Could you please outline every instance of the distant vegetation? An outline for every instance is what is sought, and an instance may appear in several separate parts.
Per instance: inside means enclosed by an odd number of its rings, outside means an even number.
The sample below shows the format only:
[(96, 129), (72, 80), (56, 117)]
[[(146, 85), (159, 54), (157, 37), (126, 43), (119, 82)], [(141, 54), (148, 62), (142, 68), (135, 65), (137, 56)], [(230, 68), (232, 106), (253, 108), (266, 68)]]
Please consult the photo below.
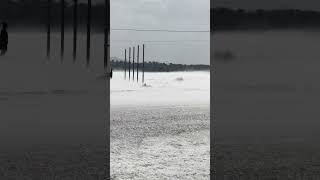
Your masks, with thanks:
[[(210, 70), (210, 66), (208, 65), (196, 65), (176, 64), (170, 63), (150, 62), (145, 62), (145, 72), (163, 72), (182, 71), (195, 71)], [(121, 60), (117, 60), (113, 59), (111, 63), (112, 63), (112, 66), (113, 70), (124, 70), (125, 63)], [(142, 63), (139, 63), (139, 69), (142, 70)], [(135, 70), (137, 64), (135, 62)], [(127, 65), (127, 71), (128, 69), (128, 63)], [(132, 69), (132, 65), (131, 63), (131, 67)]]
[(252, 10), (236, 9), (222, 8), (211, 8), (211, 29), (217, 31), (240, 30), (257, 30), (280, 29), (290, 29), (313, 28), (320, 28), (320, 12), (314, 11), (307, 11), (294, 9), (272, 10), (264, 10), (262, 9)]
[[(296, 10), (298, 9), (268, 10), (259, 9), (255, 10), (234, 9), (219, 7), (215, 8), (211, 8), (211, 28), (217, 31), (235, 30), (280, 29), (305, 28), (320, 28), (320, 12), (314, 11)], [(28, 28), (32, 29), (37, 28), (45, 29), (47, 20), (47, 0), (0, 0), (0, 21), (8, 21), (9, 28), (24, 29)], [(105, 8), (103, 3), (94, 3), (92, 6), (92, 29), (95, 31), (103, 31), (104, 27), (104, 13)], [(60, 28), (60, 15), (61, 9), (60, 0), (52, 0), (52, 25), (54, 29)], [(79, 1), (78, 12), (78, 16), (79, 28), (80, 30), (85, 28), (87, 17), (87, 4)], [(67, 28), (73, 25), (73, 4), (71, 0), (66, 0), (65, 9), (65, 22)]]
[[(40, 28), (45, 29), (47, 21), (47, 0), (0, 0), (0, 21), (7, 21), (10, 29), (14, 28), (19, 29), (21, 28), (26, 29)], [(98, 31), (103, 31), (104, 21), (104, 4), (92, 4), (92, 24), (93, 30)], [(60, 0), (52, 0), (51, 13), (52, 11), (52, 25), (55, 30), (60, 26), (60, 21), (61, 17), (60, 15), (61, 9)], [(80, 30), (85, 27), (87, 19), (87, 4), (79, 2), (78, 7), (78, 19)], [(72, 26), (73, 22), (73, 5), (71, 0), (66, 0), (65, 9), (65, 21), (66, 27)]]

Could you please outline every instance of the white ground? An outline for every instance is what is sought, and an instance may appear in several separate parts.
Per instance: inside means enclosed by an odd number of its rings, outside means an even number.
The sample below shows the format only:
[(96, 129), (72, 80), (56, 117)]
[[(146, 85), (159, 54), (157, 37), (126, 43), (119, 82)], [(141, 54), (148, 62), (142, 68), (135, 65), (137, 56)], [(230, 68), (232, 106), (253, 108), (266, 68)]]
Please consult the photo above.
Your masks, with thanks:
[(209, 113), (209, 89), (210, 85), (209, 78), (209, 72), (185, 72), (163, 73), (146, 73), (145, 76), (147, 86), (142, 86), (142, 83), (130, 82), (124, 79), (124, 72), (116, 72), (115, 77), (111, 82), (111, 173), (113, 179), (209, 179), (210, 154)]

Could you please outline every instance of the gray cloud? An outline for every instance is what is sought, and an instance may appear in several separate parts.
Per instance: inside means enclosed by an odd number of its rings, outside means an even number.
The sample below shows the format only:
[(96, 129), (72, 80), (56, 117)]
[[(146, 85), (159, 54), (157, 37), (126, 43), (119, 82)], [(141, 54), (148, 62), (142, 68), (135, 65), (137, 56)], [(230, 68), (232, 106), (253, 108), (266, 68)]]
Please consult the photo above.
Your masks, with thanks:
[[(168, 0), (111, 0), (111, 24), (112, 28), (126, 28), (149, 29), (163, 29), (186, 30), (210, 30), (210, 0), (182, 0)], [(124, 48), (131, 46), (137, 45), (145, 40), (150, 41), (178, 41), (176, 42), (156, 42), (146, 42), (146, 56), (148, 60), (167, 61), (171, 61), (177, 63), (198, 64), (196, 63), (209, 64), (209, 48), (210, 33), (177, 33), (155, 32), (143, 32), (111, 31), (111, 56), (123, 57)], [(209, 40), (206, 42), (191, 42), (185, 40)], [(112, 40), (134, 40), (131, 42), (125, 42), (127, 43)]]

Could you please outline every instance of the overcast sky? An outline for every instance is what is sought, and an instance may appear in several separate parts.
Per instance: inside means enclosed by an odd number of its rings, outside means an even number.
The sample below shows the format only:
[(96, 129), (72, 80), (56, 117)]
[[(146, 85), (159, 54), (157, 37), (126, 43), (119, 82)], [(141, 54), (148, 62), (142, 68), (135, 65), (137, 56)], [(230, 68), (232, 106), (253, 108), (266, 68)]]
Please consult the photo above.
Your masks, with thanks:
[[(182, 30), (183, 31), (193, 30), (197, 31), (210, 30), (210, 0), (111, 0), (111, 28), (158, 29)], [(146, 41), (146, 60), (165, 61), (176, 63), (191, 64), (210, 64), (209, 54), (210, 46), (210, 33), (202, 32), (192, 33), (147, 32), (117, 31), (111, 30), (111, 56), (123, 58), (124, 56), (124, 48), (128, 48), (130, 46), (142, 45), (143, 41)], [(147, 42), (149, 41), (171, 41), (169, 42)], [(125, 43), (123, 40), (133, 40)]]
[(212, 0), (211, 2), (211, 6), (214, 7), (221, 6), (234, 8), (255, 9), (259, 9), (257, 8), (264, 9), (287, 9), (289, 8), (307, 10), (320, 10), (320, 1), (318, 0)]

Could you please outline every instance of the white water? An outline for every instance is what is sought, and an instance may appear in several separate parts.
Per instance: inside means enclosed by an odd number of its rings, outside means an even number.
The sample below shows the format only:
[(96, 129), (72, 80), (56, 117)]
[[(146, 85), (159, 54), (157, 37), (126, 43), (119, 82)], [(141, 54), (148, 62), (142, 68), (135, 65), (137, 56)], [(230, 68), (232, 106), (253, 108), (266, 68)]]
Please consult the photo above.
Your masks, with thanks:
[(114, 77), (111, 81), (111, 107), (122, 106), (147, 106), (151, 105), (155, 106), (186, 105), (209, 105), (210, 101), (210, 71), (188, 72), (163, 72), (159, 73), (155, 72), (151, 72), (145, 73), (145, 80), (146, 86), (143, 86), (141, 79), (142, 74), (139, 74), (139, 83), (137, 83), (135, 75), (135, 81), (128, 79), (128, 73), (127, 76), (127, 80), (124, 80), (124, 72), (115, 72)]

